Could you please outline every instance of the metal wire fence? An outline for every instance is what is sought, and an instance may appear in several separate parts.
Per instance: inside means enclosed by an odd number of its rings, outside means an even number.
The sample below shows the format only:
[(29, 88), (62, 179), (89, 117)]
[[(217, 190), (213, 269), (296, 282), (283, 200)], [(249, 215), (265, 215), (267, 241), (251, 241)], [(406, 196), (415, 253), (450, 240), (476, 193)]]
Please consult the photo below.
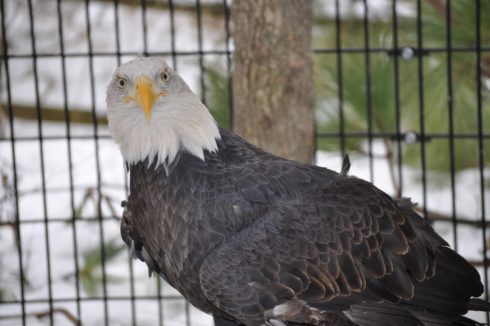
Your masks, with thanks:
[[(231, 74), (233, 53), (229, 1), (112, 0), (0, 0), (2, 32), (0, 167), (2, 178), (0, 209), (0, 324), (4, 325), (102, 325), (210, 325), (212, 320), (187, 304), (180, 295), (158, 278), (147, 279), (143, 263), (131, 261), (119, 237), (119, 203), (127, 194), (127, 181), (123, 164), (106, 128), (104, 95), (106, 85), (116, 65), (140, 54), (166, 57), (209, 105), (221, 103), (225, 111), (222, 123), (228, 126), (232, 118)], [(314, 58), (319, 78), (317, 90), (319, 116), (315, 136), (318, 150), (326, 150), (339, 161), (345, 152), (358, 151), (358, 160), (366, 163), (365, 177), (382, 187), (385, 179), (389, 193), (395, 196), (411, 196), (420, 202), (421, 213), (434, 220), (453, 246), (479, 267), (488, 300), (487, 213), (489, 200), (488, 151), (490, 132), (485, 117), (489, 116), (490, 36), (487, 31), (489, 13), (485, 12), (481, 0), (474, 0), (467, 10), (474, 19), (471, 26), (464, 25), (474, 42), (461, 42), (453, 24), (457, 4), (449, 0), (431, 2), (441, 16), (444, 39), (426, 43), (425, 8), (421, 1), (354, 1), (347, 4), (337, 0), (316, 1)], [(389, 83), (391, 118), (388, 129), (378, 128), (379, 101), (376, 70), (381, 56), (390, 67), (381, 79)], [(443, 62), (440, 106), (444, 108), (444, 128), (434, 127), (426, 118), (435, 107), (427, 99), (435, 86), (431, 68)], [(362, 78), (355, 81), (363, 90), (363, 128), (355, 128), (350, 120), (356, 105), (352, 99), (350, 70), (352, 58), (358, 58)], [(469, 129), (459, 129), (457, 109), (460, 105), (458, 75), (469, 75), (474, 86), (464, 95), (473, 99), (474, 107), (466, 113), (474, 122)], [(473, 158), (463, 170), (459, 166), (461, 141), (473, 141)], [(429, 163), (440, 154), (449, 162), (444, 173), (434, 173)], [(440, 186), (431, 184), (436, 174), (446, 180), (446, 195), (439, 198)], [(442, 140), (449, 151), (445, 154), (431, 152), (428, 146)], [(454, 71), (463, 56), (472, 57), (464, 71)], [(336, 124), (333, 131), (321, 116), (325, 110)], [(411, 106), (405, 101), (407, 90), (414, 90)], [(408, 75), (415, 86), (407, 88), (403, 79)], [(322, 74), (329, 74), (329, 85), (322, 84)], [(406, 154), (415, 148), (415, 161)], [(379, 35), (389, 35), (384, 42), (378, 42)], [(215, 100), (221, 92), (226, 93), (224, 100)], [(446, 213), (436, 212), (442, 203)], [(413, 37), (404, 38), (407, 29)], [(355, 20), (354, 29), (347, 22)]]

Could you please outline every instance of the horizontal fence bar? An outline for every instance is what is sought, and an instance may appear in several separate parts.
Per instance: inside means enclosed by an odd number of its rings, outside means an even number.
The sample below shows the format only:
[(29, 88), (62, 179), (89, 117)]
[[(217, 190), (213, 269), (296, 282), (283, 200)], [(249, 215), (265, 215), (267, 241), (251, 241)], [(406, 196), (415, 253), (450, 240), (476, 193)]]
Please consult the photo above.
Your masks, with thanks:
[[(70, 140), (89, 140), (93, 141), (94, 139), (93, 135), (70, 135)], [(68, 140), (67, 136), (65, 135), (56, 135), (52, 136), (43, 136), (43, 140), (59, 141), (60, 140)], [(35, 136), (20, 136), (13, 139), (15, 142), (20, 141), (35, 141), (39, 140), (39, 138)], [(112, 139), (110, 135), (99, 134), (98, 137), (99, 140), (103, 139), (104, 140), (108, 140)], [(3, 137), (5, 138), (0, 138), (0, 142), (13, 140), (9, 137)]]
[[(12, 226), (26, 224), (44, 224), (44, 220), (38, 218), (34, 219), (29, 219), (21, 220), (20, 223), (5, 221), (0, 221), (0, 227), (5, 226)], [(479, 228), (483, 227), (482, 221), (477, 220), (473, 220), (457, 217), (458, 224), (463, 224)], [(74, 219), (70, 218), (50, 218), (47, 223), (72, 223)], [(452, 219), (444, 216), (437, 216), (433, 218), (429, 217), (430, 221), (446, 223), (452, 223)], [(99, 218), (91, 217), (81, 217), (75, 219), (75, 222), (91, 222), (98, 222)], [(100, 219), (107, 221), (112, 221), (119, 222), (122, 217), (116, 216), (105, 216)], [(490, 227), (490, 224), (485, 224), (485, 227)]]
[[(425, 141), (429, 141), (432, 139), (448, 139), (452, 137), (459, 139), (473, 139), (477, 140), (481, 137), (479, 134), (457, 133), (451, 136), (449, 134), (441, 133), (429, 133), (425, 132)], [(352, 138), (368, 138), (368, 132), (345, 132), (341, 134), (338, 132), (317, 132), (315, 136), (321, 138), (351, 137)], [(398, 133), (376, 132), (372, 132), (371, 135), (374, 138), (383, 138), (400, 139), (402, 140), (412, 133)], [(94, 140), (93, 135), (71, 135), (70, 140)], [(15, 137), (14, 141), (37, 141), (40, 139), (35, 136), (30, 136), (26, 137)], [(44, 136), (43, 140), (67, 140), (66, 135), (60, 135), (58, 136)], [(110, 140), (112, 136), (101, 134), (98, 139)], [(0, 142), (11, 142), (11, 137), (0, 138)], [(490, 139), (490, 134), (485, 133), (481, 135), (482, 139)], [(414, 136), (419, 136), (416, 132)], [(415, 140), (420, 142), (420, 139)]]
[[(91, 216), (89, 217), (81, 217), (73, 219), (72, 217), (60, 218), (52, 218), (48, 219), (48, 223), (73, 223), (73, 221), (78, 222), (98, 222), (99, 217)], [(26, 224), (41, 224), (45, 223), (43, 219), (35, 218), (31, 218), (29, 219), (23, 219), (18, 223), (14, 221), (0, 221), (0, 227), (5, 226), (12, 226)], [(458, 224), (463, 224), (479, 228), (483, 226), (482, 222), (479, 220), (475, 220), (457, 217)], [(436, 213), (431, 213), (428, 218), (430, 221), (439, 222), (445, 222), (452, 223), (452, 218)], [(113, 215), (111, 216), (107, 216), (101, 217), (102, 220), (109, 221), (114, 221), (119, 223), (121, 217)], [(485, 224), (485, 227), (490, 227), (490, 224)]]
[[(105, 216), (99, 217), (92, 216), (88, 217), (81, 217), (73, 219), (72, 217), (60, 218), (49, 218), (47, 223), (72, 223), (73, 221), (78, 222), (99, 222), (99, 218), (103, 220), (111, 221), (115, 221), (119, 222), (121, 217), (112, 215), (113, 216), (109, 216)], [(0, 221), (0, 226), (10, 226), (26, 224), (32, 224), (45, 223), (44, 219), (34, 218), (28, 219), (23, 219), (18, 223), (14, 221)]]
[[(447, 53), (448, 49), (446, 47), (426, 47), (420, 48), (409, 46), (403, 46), (398, 48), (387, 47), (359, 48), (318, 48), (312, 49), (313, 53), (318, 54), (358, 53), (386, 53), (390, 55), (397, 54), (403, 56), (403, 50), (410, 49), (414, 51), (413, 59), (419, 50), (424, 56), (433, 53)], [(30, 53), (20, 54), (11, 54), (5, 55), (4, 53), (0, 54), (0, 58), (22, 59), (43, 58), (63, 57), (68, 58), (87, 58), (89, 55), (93, 57), (107, 57), (134, 56), (143, 55), (143, 52), (134, 51), (112, 52), (99, 52), (95, 51), (90, 53), (82, 52), (63, 53), (59, 52), (41, 53), (34, 55)], [(145, 52), (150, 56), (192, 56), (215, 55), (229, 55), (234, 54), (232, 50), (199, 50), (197, 51), (149, 51)], [(449, 49), (452, 52), (467, 52), (471, 53), (477, 51), (477, 47), (454, 47)], [(485, 52), (490, 52), (490, 47), (481, 47), (478, 51)]]
[[(76, 58), (88, 58), (89, 55), (93, 57), (109, 57), (132, 56), (137, 56), (142, 55), (145, 53), (136, 51), (114, 52), (99, 52), (95, 51), (90, 53), (85, 52), (59, 53), (60, 52), (52, 53), (54, 52), (46, 53), (37, 53), (35, 57), (38, 58), (51, 58), (55, 57)], [(207, 51), (176, 51), (174, 55), (181, 56), (192, 56), (215, 55), (225, 55), (232, 54), (232, 51), (220, 50), (211, 50)], [(34, 56), (31, 54), (25, 53), (27, 54), (10, 54), (6, 55), (2, 54), (0, 56), (3, 59), (7, 57), (13, 59), (32, 59)], [(172, 56), (174, 52), (168, 51), (148, 51), (146, 54), (150, 56)]]
[[(134, 296), (118, 296), (96, 297), (83, 297), (75, 298), (77, 297), (61, 298), (53, 298), (52, 301), (54, 303), (59, 303), (76, 302), (77, 300), (90, 302), (91, 301), (103, 301), (107, 298), (107, 301), (114, 301), (147, 300), (158, 300), (160, 296), (154, 295), (140, 296), (136, 295)], [(162, 295), (161, 298), (165, 300), (185, 300), (182, 296), (176, 295)], [(27, 304), (32, 304), (47, 303), (47, 299), (26, 299), (24, 302)], [(0, 301), (0, 305), (6, 305), (19, 304), (22, 302), (18, 300), (7, 300), (5, 301)], [(2, 315), (0, 315), (0, 320), (2, 319)]]
[[(429, 141), (432, 139), (448, 139), (452, 137), (462, 139), (473, 139), (477, 140), (483, 138), (490, 139), (490, 134), (483, 134), (480, 136), (479, 134), (457, 133), (453, 135), (442, 133), (427, 133), (426, 131), (424, 139), (425, 141)], [(412, 133), (400, 133), (372, 132), (371, 135), (374, 138), (384, 138), (399, 139), (404, 140), (409, 134), (411, 138)], [(344, 132), (342, 136), (346, 137), (359, 138), (367, 138), (368, 132)], [(323, 138), (332, 138), (341, 137), (340, 133), (332, 132), (317, 132), (316, 137)], [(413, 133), (417, 137), (421, 136), (417, 133)], [(414, 142), (421, 141), (418, 137)], [(408, 141), (406, 142), (410, 143), (413, 141)]]
[[(410, 50), (414, 52), (408, 58), (416, 58), (419, 51), (423, 55), (428, 55), (431, 53), (447, 53), (448, 49), (444, 47), (425, 47), (419, 48), (411, 46), (404, 46), (396, 48), (391, 47), (386, 47), (382, 48), (376, 47), (367, 49), (365, 48), (342, 48), (338, 49), (334, 48), (321, 48), (313, 49), (313, 52), (317, 54), (327, 54), (348, 53), (359, 53), (363, 54), (367, 52), (368, 53), (386, 53), (390, 55), (395, 55), (404, 56), (404, 50)], [(475, 52), (477, 51), (476, 47), (455, 47), (450, 49), (451, 52)], [(490, 47), (482, 47), (482, 52), (490, 51)]]

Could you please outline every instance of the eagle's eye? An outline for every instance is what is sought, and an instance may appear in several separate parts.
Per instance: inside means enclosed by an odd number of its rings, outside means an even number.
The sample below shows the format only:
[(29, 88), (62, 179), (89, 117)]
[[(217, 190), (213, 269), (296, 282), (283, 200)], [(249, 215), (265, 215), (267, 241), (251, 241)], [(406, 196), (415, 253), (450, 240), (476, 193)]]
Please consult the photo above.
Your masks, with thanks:
[(163, 71), (160, 73), (160, 77), (162, 81), (167, 82), (170, 78), (170, 76), (168, 72), (164, 71)]
[(122, 77), (118, 77), (117, 81), (117, 85), (120, 89), (124, 89), (127, 83), (126, 79)]

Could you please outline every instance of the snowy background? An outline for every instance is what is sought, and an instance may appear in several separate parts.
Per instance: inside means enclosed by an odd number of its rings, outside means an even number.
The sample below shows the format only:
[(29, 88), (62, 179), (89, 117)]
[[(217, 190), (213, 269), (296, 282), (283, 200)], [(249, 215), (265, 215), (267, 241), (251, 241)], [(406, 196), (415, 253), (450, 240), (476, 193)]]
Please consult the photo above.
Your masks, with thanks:
[[(5, 110), (0, 117), (0, 171), (3, 177), (0, 192), (0, 325), (19, 325), (21, 321), (21, 294), (18, 249), (16, 245), (16, 229), (11, 222), (18, 218), (21, 222), (19, 229), (24, 277), (23, 284), (28, 325), (49, 325), (47, 298), (53, 298), (54, 325), (72, 325), (71, 317), (79, 318), (84, 325), (101, 325), (105, 321), (103, 297), (107, 298), (109, 325), (184, 325), (211, 325), (211, 318), (186, 304), (175, 290), (154, 278), (149, 278), (144, 263), (130, 261), (119, 234), (120, 201), (126, 197), (126, 176), (118, 149), (109, 136), (106, 126), (81, 123), (64, 123), (16, 118), (10, 126)], [(216, 52), (203, 57), (204, 64), (217, 62), (225, 66), (226, 33), (223, 15), (203, 14), (202, 35), (198, 33), (196, 11), (175, 10), (173, 32), (170, 13), (163, 0), (161, 7), (148, 6), (145, 12), (135, 5), (120, 5), (116, 12), (113, 2), (91, 1), (86, 11), (85, 1), (61, 1), (59, 21), (57, 1), (32, 0), (34, 44), (32, 40), (28, 1), (3, 1), (5, 33), (8, 43), (8, 70), (10, 77), (8, 86), (4, 61), (1, 70), (1, 101), (4, 109), (9, 101), (15, 106), (35, 107), (37, 99), (42, 108), (88, 112), (98, 117), (105, 117), (105, 89), (118, 62), (117, 51), (124, 54), (119, 58), (124, 62), (143, 52), (165, 54), (196, 93), (206, 98), (200, 83), (200, 56), (186, 53), (199, 50), (198, 39), (202, 37), (202, 50)], [(481, 219), (480, 173), (476, 168), (459, 172), (456, 177), (456, 216), (470, 220)], [(457, 229), (458, 251), (470, 260), (481, 261), (484, 240), (480, 228), (460, 224)], [(428, 183), (426, 208), (451, 216), (451, 187), (440, 183)], [(404, 195), (422, 203), (422, 189), (419, 169), (403, 167)], [(386, 160), (374, 157), (374, 183), (388, 193), (394, 194)], [(351, 155), (351, 174), (369, 180), (369, 161), (364, 155)], [(317, 152), (317, 164), (339, 171), (342, 156), (336, 152)], [(452, 224), (439, 222), (434, 227), (449, 243), (454, 244)], [(372, 18), (381, 17), (390, 2), (384, 1), (370, 1)], [(359, 1), (341, 7), (342, 15), (363, 14)], [(60, 20), (63, 30), (65, 76), (60, 54), (61, 49), (59, 26)], [(318, 8), (326, 15), (333, 15), (333, 0)], [(374, 153), (382, 156), (384, 147), (374, 141)], [(490, 210), (490, 193), (485, 191), (486, 213)], [(194, 7), (195, 1), (174, 1), (180, 5)], [(13, 159), (16, 164), (17, 189), (14, 189)], [(401, 15), (412, 8), (401, 3), (399, 10)], [(223, 2), (201, 1), (201, 5), (221, 5)], [(102, 265), (101, 256), (102, 242), (105, 248), (106, 260)], [(32, 59), (33, 45), (38, 57), (35, 67)], [(484, 315), (476, 314), (471, 316), (483, 321)], [(180, 52), (176, 57), (168, 55), (171, 51)], [(164, 296), (165, 300), (155, 300), (154, 296)], [(90, 43), (88, 36), (87, 24), (90, 24)], [(66, 94), (62, 89), (66, 78)], [(428, 179), (441, 177), (429, 174)], [(117, 28), (115, 22), (116, 13), (119, 23)], [(15, 142), (10, 141), (10, 135), (14, 135)], [(94, 54), (90, 57), (86, 55), (89, 50)], [(147, 31), (144, 35), (143, 20)]]

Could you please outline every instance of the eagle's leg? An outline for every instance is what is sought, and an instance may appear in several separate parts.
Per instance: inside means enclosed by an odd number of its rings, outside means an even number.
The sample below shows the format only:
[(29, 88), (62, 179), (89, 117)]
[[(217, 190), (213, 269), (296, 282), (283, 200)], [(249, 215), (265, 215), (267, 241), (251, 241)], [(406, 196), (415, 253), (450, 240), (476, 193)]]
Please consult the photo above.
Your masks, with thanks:
[(125, 206), (122, 216), (120, 228), (121, 236), (123, 240), (127, 245), (131, 247), (132, 245), (131, 226), (131, 213), (128, 209), (127, 206)]

